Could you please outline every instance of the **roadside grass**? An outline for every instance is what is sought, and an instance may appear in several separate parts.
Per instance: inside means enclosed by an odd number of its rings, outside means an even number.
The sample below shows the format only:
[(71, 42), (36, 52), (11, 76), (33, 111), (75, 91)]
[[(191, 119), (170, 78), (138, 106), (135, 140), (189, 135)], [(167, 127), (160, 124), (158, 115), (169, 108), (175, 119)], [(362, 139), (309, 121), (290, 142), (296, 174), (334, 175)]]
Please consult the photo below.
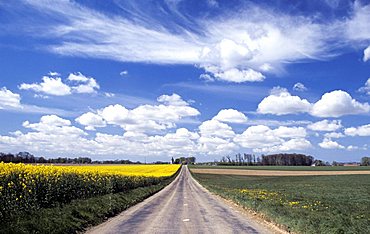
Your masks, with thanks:
[(196, 165), (192, 165), (188, 167), (190, 168), (203, 169), (235, 169), (256, 170), (273, 170), (294, 171), (361, 171), (366, 170), (364, 171), (370, 170), (370, 166), (324, 166), (320, 167), (302, 166), (218, 166)]
[(155, 185), (137, 188), (129, 191), (103, 195), (85, 199), (74, 200), (70, 203), (51, 208), (45, 208), (35, 211), (26, 212), (9, 220), (0, 220), (0, 233), (15, 233), (19, 234), (24, 233), (77, 233), (82, 232), (87, 228), (91, 226), (97, 225), (127, 209), (128, 208), (142, 201), (161, 190), (174, 180), (180, 171), (180, 168), (173, 176)]
[(192, 173), (193, 177), (209, 190), (246, 208), (256, 211), (266, 219), (282, 225), (286, 230), (301, 233), (370, 233), (370, 175), (354, 175), (320, 176), (284, 177), (260, 177), (227, 175), (199, 174)]

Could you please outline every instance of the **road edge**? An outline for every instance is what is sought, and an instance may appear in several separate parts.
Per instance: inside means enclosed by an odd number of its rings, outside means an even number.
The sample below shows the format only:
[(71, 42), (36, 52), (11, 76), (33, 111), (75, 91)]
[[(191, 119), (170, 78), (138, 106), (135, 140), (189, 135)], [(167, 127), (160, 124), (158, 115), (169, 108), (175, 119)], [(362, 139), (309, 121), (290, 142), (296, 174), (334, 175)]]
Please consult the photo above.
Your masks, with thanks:
[(161, 195), (164, 192), (170, 189), (177, 180), (179, 180), (181, 174), (183, 169), (183, 166), (181, 166), (177, 173), (176, 177), (167, 185), (163, 188), (157, 192), (140, 202), (136, 204), (121, 212), (114, 216), (109, 218), (103, 222), (95, 226), (91, 226), (85, 229), (82, 233), (86, 233), (87, 234), (92, 233), (96, 233), (97, 230), (103, 229), (108, 225), (112, 224), (114, 222), (120, 222), (119, 220), (123, 217), (134, 212), (138, 210), (144, 206), (149, 202)]
[(287, 230), (286, 231), (286, 227), (280, 224), (271, 221), (267, 219), (265, 215), (243, 206), (233, 201), (234, 200), (227, 199), (218, 194), (215, 193), (209, 190), (200, 183), (194, 178), (192, 174), (191, 169), (189, 169), (190, 174), (192, 179), (205, 191), (207, 192), (218, 200), (230, 206), (230, 208), (233, 208), (244, 215), (248, 218), (255, 221), (257, 223), (273, 231), (273, 233), (286, 234), (293, 234), (295, 233)]

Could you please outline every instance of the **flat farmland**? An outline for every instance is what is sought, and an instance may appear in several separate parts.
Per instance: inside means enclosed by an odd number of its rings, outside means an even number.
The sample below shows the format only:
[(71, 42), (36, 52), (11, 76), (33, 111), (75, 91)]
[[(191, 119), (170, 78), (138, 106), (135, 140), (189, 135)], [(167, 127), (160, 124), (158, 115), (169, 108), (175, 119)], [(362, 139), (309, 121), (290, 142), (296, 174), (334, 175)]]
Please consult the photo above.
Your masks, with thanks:
[(139, 202), (162, 189), (172, 181), (179, 171), (180, 165), (114, 165), (64, 166), (0, 163), (0, 233), (72, 233), (83, 230), (87, 226), (97, 224)]
[[(332, 175), (326, 175), (314, 176), (310, 175), (302, 176), (276, 176), (287, 171), (273, 169), (278, 174), (269, 176), (259, 175), (240, 175), (224, 174), (226, 170), (232, 172), (232, 169), (223, 169), (223, 174), (215, 172), (210, 174), (198, 173), (199, 167), (193, 167), (191, 171), (194, 178), (212, 192), (234, 202), (250, 211), (255, 212), (265, 219), (278, 224), (288, 231), (303, 233), (370, 233), (370, 205), (369, 201), (370, 193), (370, 175), (366, 174), (346, 175), (338, 175), (339, 172), (368, 172), (368, 167), (366, 171), (361, 167), (354, 168), (346, 167), (336, 171), (313, 171), (311, 168), (307, 171), (301, 169), (295, 168), (287, 172), (321, 172), (323, 173), (332, 172)], [(258, 168), (255, 172), (264, 172), (271, 171), (264, 168)], [(213, 170), (208, 167), (207, 170)]]
[(239, 207), (234, 206), (215, 196), (201, 186), (191, 176), (187, 166), (183, 166), (177, 178), (168, 186), (158, 193), (139, 204), (125, 211), (116, 217), (110, 219), (106, 222), (91, 229), (86, 233), (90, 234), (113, 233), (141, 233), (145, 234), (160, 233), (218, 233), (222, 234), (235, 233), (259, 233), (263, 234), (274, 233), (286, 233), (270, 225), (266, 225), (265, 222), (260, 222), (252, 215), (248, 215)]
[(192, 171), (199, 174), (208, 174), (231, 175), (235, 175), (258, 176), (313, 176), (336, 175), (356, 175), (360, 174), (365, 175), (370, 175), (370, 171), (365, 170), (333, 171), (294, 171), (272, 170), (264, 170), (230, 169), (198, 169), (194, 168)]
[(262, 170), (283, 171), (370, 171), (370, 166), (320, 166), (316, 167), (310, 166), (214, 166), (198, 165), (194, 165), (190, 167), (193, 169), (225, 169), (252, 170)]

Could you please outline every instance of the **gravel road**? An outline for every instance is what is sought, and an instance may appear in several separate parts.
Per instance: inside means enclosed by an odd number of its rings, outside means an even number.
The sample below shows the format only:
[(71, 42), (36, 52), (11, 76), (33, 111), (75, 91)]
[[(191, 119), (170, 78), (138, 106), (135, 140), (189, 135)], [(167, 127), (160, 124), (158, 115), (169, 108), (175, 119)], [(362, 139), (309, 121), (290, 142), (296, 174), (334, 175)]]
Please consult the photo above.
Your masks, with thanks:
[(179, 175), (171, 184), (161, 191), (153, 196), (123, 212), (119, 215), (102, 224), (88, 230), (87, 233), (95, 233), (99, 234), (104, 233), (218, 233), (222, 234), (233, 233), (277, 233), (280, 231), (272, 228), (266, 224), (256, 221), (252, 215), (248, 215), (239, 208), (225, 202), (221, 199), (211, 194), (200, 185), (192, 178), (186, 165), (183, 167)]

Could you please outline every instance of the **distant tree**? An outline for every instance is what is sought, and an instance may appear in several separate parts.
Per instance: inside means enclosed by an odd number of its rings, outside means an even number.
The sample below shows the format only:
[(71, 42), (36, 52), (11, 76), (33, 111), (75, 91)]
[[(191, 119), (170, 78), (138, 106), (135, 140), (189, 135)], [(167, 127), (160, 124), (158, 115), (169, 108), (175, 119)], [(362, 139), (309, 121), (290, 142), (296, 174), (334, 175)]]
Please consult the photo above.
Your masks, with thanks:
[(245, 160), (247, 165), (252, 165), (252, 160), (253, 156), (250, 154), (246, 154), (245, 152), (244, 157)]
[(261, 157), (258, 156), (257, 159), (257, 165), (260, 165), (261, 163)]
[(315, 160), (314, 163), (315, 166), (326, 166), (326, 163), (324, 161), (320, 160)]
[(370, 157), (362, 157), (361, 162), (361, 166), (370, 166)]
[(196, 162), (196, 158), (194, 157), (187, 157), (186, 160), (188, 164), (194, 164)]
[(228, 163), (231, 163), (231, 158), (228, 154), (226, 157), (228, 161)]
[(181, 158), (176, 158), (174, 161), (175, 164), (194, 164), (196, 160), (196, 158), (194, 157), (179, 157)]
[(43, 157), (41, 157), (37, 159), (37, 163), (47, 163), (48, 161)]

